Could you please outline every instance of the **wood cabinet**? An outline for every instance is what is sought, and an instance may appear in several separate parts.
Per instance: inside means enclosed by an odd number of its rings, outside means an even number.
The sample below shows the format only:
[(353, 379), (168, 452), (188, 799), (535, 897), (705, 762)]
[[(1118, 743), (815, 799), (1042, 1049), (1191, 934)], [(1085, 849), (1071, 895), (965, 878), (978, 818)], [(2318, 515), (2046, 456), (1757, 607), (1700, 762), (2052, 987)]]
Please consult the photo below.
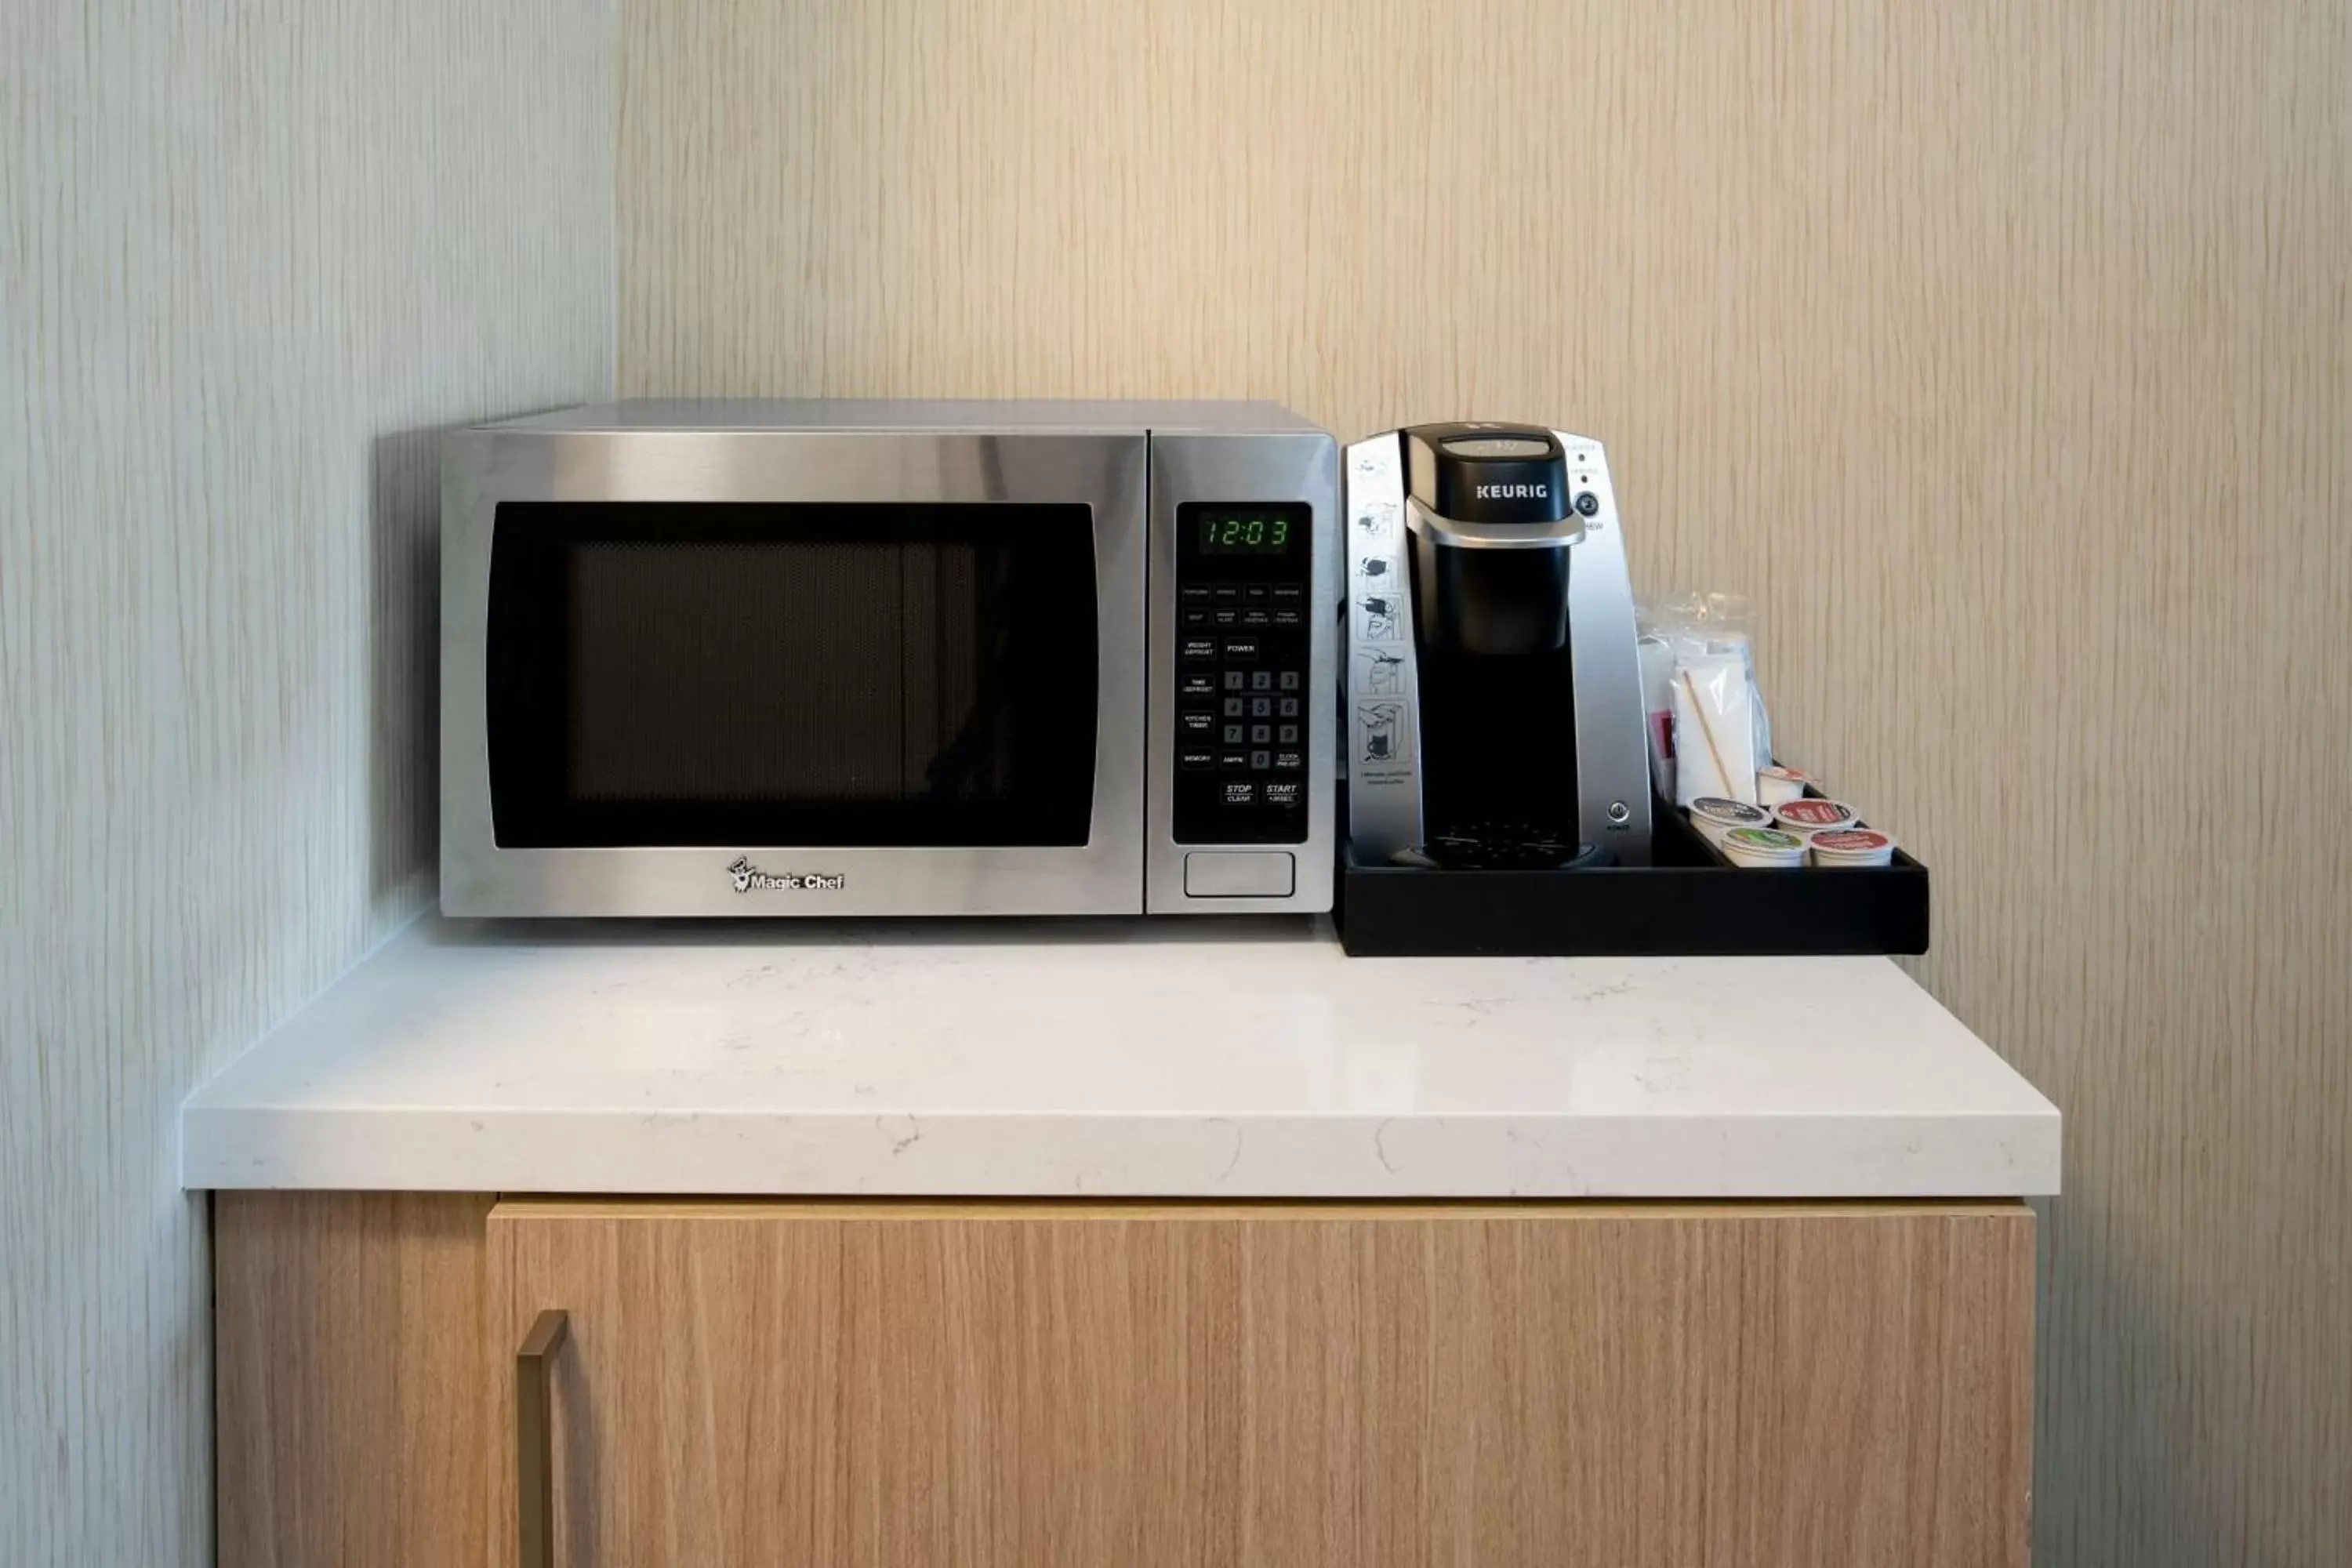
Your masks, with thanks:
[[(2032, 1368), (2032, 1219), (2021, 1205), (1331, 1205), (681, 1204), (223, 1194), (219, 1201), (223, 1563), (513, 1563), (518, 1517), (516, 1350), (543, 1310), (563, 1310), (570, 1334), (551, 1362), (553, 1560), (563, 1564), (1149, 1565), (1668, 1565), (2024, 1564)], [(452, 1265), (452, 1236), (471, 1237), (472, 1270)]]
[(512, 1563), (512, 1550), (495, 1551), (488, 1523), (493, 1453), (487, 1414), (495, 1379), (503, 1376), (486, 1318), (486, 1224), (493, 1201), (482, 1195), (224, 1192), (214, 1197), (217, 1561), (221, 1568), (437, 1568)]

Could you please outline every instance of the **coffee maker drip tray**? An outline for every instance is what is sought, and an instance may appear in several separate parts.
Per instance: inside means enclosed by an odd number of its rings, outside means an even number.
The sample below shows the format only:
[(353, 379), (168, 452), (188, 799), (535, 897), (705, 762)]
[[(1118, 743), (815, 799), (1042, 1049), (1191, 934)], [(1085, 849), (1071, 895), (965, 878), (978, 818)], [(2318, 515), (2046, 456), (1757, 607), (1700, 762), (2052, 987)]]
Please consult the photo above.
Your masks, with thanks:
[(1485, 825), (1433, 837), (1423, 849), (1427, 859), (1437, 867), (1458, 869), (1512, 870), (1551, 870), (1581, 868), (1614, 863), (1613, 858), (1599, 846), (1561, 841), (1528, 825)]

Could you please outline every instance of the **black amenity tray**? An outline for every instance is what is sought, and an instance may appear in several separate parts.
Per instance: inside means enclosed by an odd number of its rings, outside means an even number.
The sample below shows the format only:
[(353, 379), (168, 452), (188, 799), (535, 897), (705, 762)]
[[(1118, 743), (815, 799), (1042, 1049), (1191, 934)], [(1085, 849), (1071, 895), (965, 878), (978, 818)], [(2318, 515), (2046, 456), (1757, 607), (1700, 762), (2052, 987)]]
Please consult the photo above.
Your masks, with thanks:
[(1930, 900), (1928, 868), (1897, 848), (1888, 868), (1752, 869), (1731, 866), (1670, 802), (1654, 800), (1654, 865), (1644, 868), (1604, 867), (1567, 871), (1429, 868), (1357, 863), (1343, 840), (1339, 858), (1334, 914), (1345, 951), (1352, 956), (1751, 955), (1922, 953), (1928, 948)]

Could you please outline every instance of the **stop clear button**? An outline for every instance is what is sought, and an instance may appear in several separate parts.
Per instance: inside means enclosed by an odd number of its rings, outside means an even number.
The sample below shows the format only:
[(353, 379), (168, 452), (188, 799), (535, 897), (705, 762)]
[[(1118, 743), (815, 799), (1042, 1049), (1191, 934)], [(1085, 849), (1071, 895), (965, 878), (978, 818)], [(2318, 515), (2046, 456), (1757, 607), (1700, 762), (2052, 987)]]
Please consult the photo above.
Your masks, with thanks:
[(1294, 857), (1286, 851), (1202, 851), (1186, 855), (1184, 884), (1187, 897), (1289, 897), (1296, 887)]

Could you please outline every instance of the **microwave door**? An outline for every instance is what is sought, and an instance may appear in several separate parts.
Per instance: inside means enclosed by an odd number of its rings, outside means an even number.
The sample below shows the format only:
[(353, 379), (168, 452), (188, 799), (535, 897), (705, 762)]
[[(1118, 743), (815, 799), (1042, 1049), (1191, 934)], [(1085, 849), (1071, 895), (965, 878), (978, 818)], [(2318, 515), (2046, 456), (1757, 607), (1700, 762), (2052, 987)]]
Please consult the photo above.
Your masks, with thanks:
[(1078, 466), (1055, 484), (1049, 452), (997, 453), (998, 481), (1019, 500), (835, 498), (511, 499), (494, 506), (484, 593), (483, 734), (492, 850), (473, 885), (540, 912), (732, 914), (1106, 912), (1140, 909), (1141, 452), (1124, 496), (1116, 460)]

